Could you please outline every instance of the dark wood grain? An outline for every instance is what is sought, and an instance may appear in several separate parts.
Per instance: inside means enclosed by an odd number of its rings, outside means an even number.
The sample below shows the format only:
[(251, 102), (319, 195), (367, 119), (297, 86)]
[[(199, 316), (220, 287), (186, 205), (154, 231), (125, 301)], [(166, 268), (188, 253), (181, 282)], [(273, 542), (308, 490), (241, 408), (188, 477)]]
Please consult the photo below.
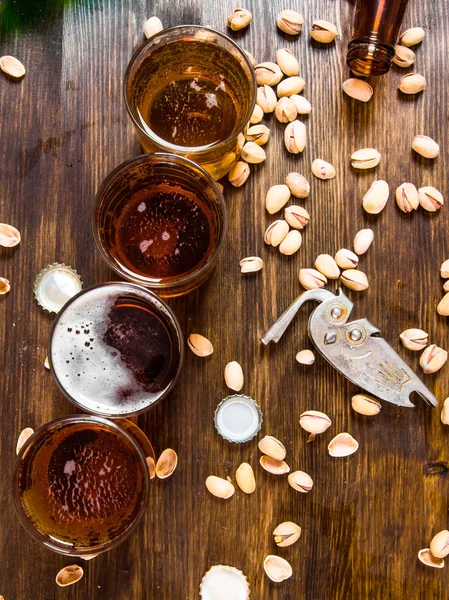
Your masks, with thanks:
[[(11, 280), (12, 291), (0, 301), (1, 394), (0, 399), (0, 593), (8, 600), (111, 600), (194, 600), (203, 574), (212, 564), (233, 564), (247, 574), (255, 600), (339, 600), (447, 598), (447, 571), (425, 568), (416, 555), (448, 521), (448, 431), (441, 423), (439, 413), (419, 401), (413, 411), (385, 405), (377, 418), (360, 417), (349, 406), (354, 388), (319, 357), (312, 368), (300, 367), (293, 358), (298, 350), (307, 346), (308, 309), (304, 308), (277, 347), (262, 348), (257, 338), (299, 292), (298, 268), (312, 265), (316, 255), (351, 245), (355, 231), (367, 226), (374, 228), (375, 244), (360, 261), (371, 282), (368, 292), (350, 294), (358, 317), (368, 316), (405, 360), (418, 370), (418, 357), (399, 346), (398, 333), (409, 327), (424, 327), (433, 342), (448, 347), (448, 322), (434, 311), (443, 291), (438, 266), (449, 255), (447, 206), (437, 216), (400, 214), (392, 199), (379, 217), (364, 215), (360, 199), (373, 179), (386, 179), (392, 189), (404, 181), (435, 185), (448, 197), (448, 9), (445, 2), (410, 0), (404, 26), (419, 25), (426, 29), (427, 37), (417, 50), (416, 70), (428, 78), (428, 90), (414, 99), (398, 95), (399, 68), (373, 83), (376, 95), (366, 106), (341, 95), (341, 83), (348, 75), (343, 59), (351, 31), (352, 3), (341, 0), (310, 0), (301, 7), (307, 23), (299, 40), (284, 36), (275, 29), (275, 15), (289, 3), (250, 0), (244, 5), (255, 14), (249, 30), (234, 37), (260, 60), (272, 60), (277, 47), (289, 47), (299, 58), (313, 112), (306, 120), (310, 141), (300, 157), (289, 157), (282, 146), (282, 127), (271, 118), (272, 138), (267, 148), (268, 158), (242, 189), (225, 188), (231, 226), (219, 264), (211, 279), (197, 292), (171, 302), (186, 335), (196, 330), (212, 340), (216, 352), (204, 361), (188, 352), (180, 381), (172, 395), (138, 420), (159, 452), (169, 445), (178, 451), (181, 462), (172, 480), (152, 482), (149, 511), (138, 532), (118, 549), (85, 564), (86, 575), (78, 585), (62, 590), (53, 583), (56, 572), (71, 561), (40, 548), (20, 527), (13, 511), (10, 481), (17, 435), (26, 426), (37, 428), (51, 419), (75, 412), (43, 367), (52, 317), (40, 311), (31, 294), (35, 274), (49, 262), (58, 261), (74, 265), (87, 285), (113, 278), (95, 250), (90, 223), (94, 192), (110, 170), (140, 150), (122, 101), (122, 76), (134, 48), (141, 42), (144, 19), (157, 12), (165, 26), (199, 22), (223, 31), (234, 2), (188, 0), (180, 3), (108, 0), (104, 2), (46, 2), (30, 10), (28, 2), (6, 3), (14, 12), (17, 30), (7, 31), (4, 15), (1, 23), (0, 54), (16, 55), (27, 66), (27, 74), (20, 84), (0, 76), (0, 221), (14, 224), (22, 233), (23, 243), (13, 250), (0, 249), (0, 274)], [(290, 467), (309, 471), (316, 484), (307, 496), (290, 489), (285, 479), (271, 476), (259, 469), (257, 442), (235, 447), (219, 438), (212, 423), (215, 406), (227, 393), (221, 373), (228, 360), (239, 360), (245, 372), (244, 392), (254, 397), (264, 409), (264, 433), (275, 435), (286, 444)], [(298, 255), (286, 258), (263, 244), (263, 233), (270, 219), (263, 208), (266, 190), (295, 168), (311, 181), (311, 194), (304, 204), (312, 216)], [(226, 502), (208, 495), (203, 483), (209, 474), (234, 477), (235, 468), (244, 460), (255, 466), (258, 488), (252, 497), (238, 492)], [(310, 408), (327, 411), (334, 423), (331, 429), (310, 445), (298, 423), (300, 412)], [(277, 551), (291, 562), (295, 576), (280, 585), (270, 582), (262, 570), (264, 556)], [(309, 41), (308, 28), (315, 17), (335, 22), (342, 34), (335, 44), (323, 47)], [(348, 459), (330, 459), (325, 446), (340, 431), (350, 431), (360, 442), (360, 450)], [(347, 159), (353, 150), (374, 145), (383, 155), (376, 172), (353, 172)], [(304, 530), (296, 546), (277, 550), (270, 533), (283, 520), (295, 520)], [(436, 161), (427, 161), (412, 154), (410, 142), (417, 132), (437, 138), (444, 150)], [(338, 171), (335, 180), (323, 182), (312, 177), (309, 165), (316, 156), (331, 161)], [(241, 277), (237, 261), (254, 253), (264, 257), (265, 269), (255, 276)], [(448, 366), (425, 380), (441, 401), (449, 394)]]

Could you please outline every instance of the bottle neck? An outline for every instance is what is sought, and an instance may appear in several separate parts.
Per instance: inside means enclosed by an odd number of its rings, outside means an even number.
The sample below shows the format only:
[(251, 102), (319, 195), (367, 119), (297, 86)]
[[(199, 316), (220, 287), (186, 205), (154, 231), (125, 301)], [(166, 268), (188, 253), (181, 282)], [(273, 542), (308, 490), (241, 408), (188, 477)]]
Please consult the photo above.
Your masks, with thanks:
[(377, 76), (382, 75), (388, 72), (391, 66), (395, 51), (393, 45), (380, 44), (371, 40), (353, 39), (349, 44), (348, 48), (347, 61), (348, 66), (355, 75), (367, 77), (372, 75)]

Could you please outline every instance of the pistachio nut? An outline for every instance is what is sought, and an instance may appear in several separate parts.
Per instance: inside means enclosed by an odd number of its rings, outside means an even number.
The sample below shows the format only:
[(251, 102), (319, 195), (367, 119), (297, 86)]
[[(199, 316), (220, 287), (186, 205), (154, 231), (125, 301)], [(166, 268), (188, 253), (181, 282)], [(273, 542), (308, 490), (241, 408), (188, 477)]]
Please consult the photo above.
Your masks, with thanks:
[(356, 268), (358, 265), (359, 259), (357, 255), (353, 252), (347, 249), (343, 248), (338, 251), (335, 256), (335, 261), (340, 268), (345, 269), (349, 269)]
[(248, 58), (252, 66), (255, 67), (257, 63), (254, 57), (249, 51), (245, 50), (244, 51)]
[(354, 269), (350, 269), (342, 272), (341, 277), (341, 282), (347, 287), (352, 290), (357, 291), (362, 291), (366, 290), (369, 286), (368, 280), (366, 274), (361, 271)]
[[(318, 411), (312, 410), (308, 410), (301, 414), (300, 417), (299, 423), (302, 428), (309, 433), (312, 434), (313, 438), (318, 434), (324, 433), (332, 424), (331, 419), (325, 413)], [(310, 435), (309, 438), (310, 441)]]
[(237, 135), (236, 153), (239, 154), (240, 154), (242, 149), (244, 145), (246, 140), (245, 136), (243, 132), (242, 132)]
[(414, 27), (408, 29), (401, 34), (399, 40), (401, 45), (408, 47), (413, 46), (419, 43), (424, 39), (425, 33), (424, 29), (420, 27)]
[(244, 161), (238, 161), (231, 169), (228, 174), (228, 179), (231, 184), (235, 187), (239, 187), (243, 185), (247, 180), (250, 174), (250, 168), (248, 163)]
[(299, 71), (299, 64), (296, 58), (288, 48), (283, 48), (276, 51), (276, 62), (281, 69), (283, 73), (289, 77), (297, 75)]
[(290, 197), (290, 190), (287, 185), (283, 184), (275, 185), (270, 187), (267, 193), (265, 203), (266, 209), (270, 214), (274, 214), (283, 208), (285, 204), (289, 201)]
[(413, 65), (415, 61), (415, 53), (409, 48), (403, 45), (399, 44), (395, 46), (395, 54), (393, 58), (393, 63), (400, 67), (407, 68)]
[(21, 235), (19, 231), (14, 227), (10, 225), (4, 223), (0, 223), (0, 246), (7, 247), (13, 247), (19, 244), (21, 240)]
[(321, 159), (315, 159), (312, 164), (311, 170), (315, 177), (325, 180), (334, 178), (336, 174), (335, 168), (329, 163)]
[(411, 328), (402, 332), (399, 337), (404, 347), (410, 350), (414, 351), (418, 351), (423, 350), (427, 346), (428, 342), (428, 334), (424, 331), (420, 329), (416, 328)]
[(448, 425), (449, 425), (449, 397), (448, 397), (444, 400), (441, 415), (441, 420), (443, 424)]
[(418, 93), (422, 91), (426, 88), (426, 80), (421, 74), (415, 73), (408, 73), (401, 78), (398, 85), (398, 89), (405, 94), (414, 94)]
[(323, 43), (329, 43), (333, 41), (338, 35), (338, 30), (334, 24), (324, 20), (314, 20), (312, 26), (310, 34), (313, 39), (318, 42)]
[(307, 349), (303, 349), (296, 354), (295, 358), (298, 363), (309, 366), (313, 364), (315, 360), (315, 356), (313, 352), (311, 350)]
[(256, 100), (257, 104), (261, 107), (264, 113), (270, 113), (274, 111), (278, 99), (275, 92), (271, 86), (264, 85), (257, 88), (257, 95)]
[(316, 270), (311, 268), (304, 268), (299, 270), (299, 280), (301, 284), (306, 290), (317, 289), (324, 287), (328, 283), (327, 279), (323, 274)]
[(320, 254), (315, 261), (315, 268), (319, 271), (329, 279), (337, 279), (340, 275), (340, 270), (338, 266), (333, 257), (328, 254)]
[(258, 445), (259, 449), (262, 453), (275, 459), (281, 461), (285, 459), (286, 455), (286, 449), (284, 445), (276, 438), (272, 436), (265, 436), (259, 441)]
[(375, 416), (380, 412), (381, 408), (381, 404), (373, 397), (367, 394), (357, 394), (351, 397), (351, 404), (354, 411), (360, 414), (367, 416)]
[(328, 445), (328, 451), (331, 457), (345, 457), (350, 455), (354, 453), (358, 450), (359, 444), (348, 432), (344, 432), (339, 434), (332, 439)]
[(144, 27), (144, 36), (148, 39), (157, 33), (163, 30), (163, 26), (161, 21), (157, 16), (152, 16), (145, 22)]
[(264, 236), (264, 240), (266, 244), (271, 246), (276, 247), (280, 244), (287, 235), (289, 231), (289, 227), (288, 223), (284, 220), (277, 220), (270, 224), (266, 230)]
[(287, 97), (282, 97), (277, 103), (275, 109), (275, 115), (278, 121), (282, 123), (289, 123), (295, 120), (297, 116), (296, 104)]
[(9, 292), (11, 288), (9, 280), (5, 278), (1, 277), (0, 278), (0, 295), (3, 295)]
[(306, 115), (310, 113), (312, 109), (312, 107), (310, 103), (307, 99), (302, 96), (297, 94), (294, 94), (289, 97), (294, 103), (297, 110), (298, 115)]
[(283, 558), (275, 555), (267, 555), (264, 561), (264, 569), (266, 574), (272, 582), (278, 583), (283, 581), (291, 577), (293, 572), (291, 566), (289, 562)]
[(246, 140), (251, 141), (255, 143), (260, 146), (264, 145), (268, 142), (270, 134), (270, 129), (263, 124), (259, 124), (248, 128), (246, 135)]
[(298, 251), (302, 244), (302, 237), (301, 233), (297, 230), (291, 230), (284, 239), (279, 246), (279, 252), (284, 255), (290, 256)]
[(292, 522), (284, 522), (279, 525), (274, 529), (273, 534), (275, 543), (280, 547), (287, 547), (293, 545), (299, 538), (301, 534), (301, 528), (296, 524)]
[(174, 472), (177, 466), (178, 462), (178, 457), (176, 452), (170, 448), (166, 448), (161, 454), (157, 460), (155, 470), (156, 470), (156, 474), (159, 479), (165, 479), (171, 476)]
[(299, 13), (295, 11), (291, 10), (284, 10), (279, 13), (276, 22), (278, 28), (285, 33), (292, 35), (296, 35), (301, 33), (302, 26), (304, 22), (304, 17)]
[(293, 154), (297, 154), (303, 151), (305, 147), (307, 138), (306, 133), (306, 127), (301, 121), (295, 120), (286, 126), (284, 133), (284, 143), (287, 151)]
[(211, 494), (219, 498), (223, 499), (227, 499), (233, 496), (235, 492), (235, 488), (233, 484), (227, 480), (216, 476), (208, 476), (205, 482), (206, 487)]
[(156, 464), (154, 459), (153, 456), (146, 456), (146, 461), (149, 473), (150, 479), (154, 479), (156, 476)]
[(228, 17), (227, 22), (228, 26), (234, 31), (240, 30), (248, 26), (252, 19), (252, 15), (250, 11), (242, 8), (235, 8), (232, 14)]
[(254, 109), (250, 119), (250, 124), (257, 124), (261, 122), (263, 118), (264, 114), (262, 107), (257, 104), (254, 107)]
[(373, 94), (373, 89), (366, 81), (359, 79), (351, 78), (344, 81), (342, 85), (342, 88), (345, 93), (352, 98), (362, 102), (368, 102), (371, 98)]
[(246, 257), (242, 259), (239, 263), (241, 271), (241, 273), (251, 273), (259, 271), (263, 268), (263, 261), (260, 257), (256, 256), (249, 256), (251, 257)]
[(73, 584), (79, 581), (83, 576), (84, 572), (81, 566), (75, 565), (70, 565), (61, 569), (57, 574), (55, 580), (58, 586), (65, 587)]
[(445, 292), (449, 292), (449, 281), (446, 281), (443, 286), (444, 293)]
[(236, 361), (230, 361), (225, 367), (224, 374), (225, 382), (228, 388), (234, 391), (240, 391), (243, 387), (244, 381), (244, 377), (242, 368), (240, 364)]
[(442, 316), (449, 316), (449, 292), (448, 292), (439, 303), (437, 307), (437, 312)]
[(413, 138), (412, 145), (412, 149), (423, 157), (431, 159), (435, 158), (439, 155), (440, 149), (438, 143), (428, 136), (422, 135), (417, 135)]
[(430, 543), (430, 551), (433, 557), (438, 558), (445, 558), (449, 553), (449, 530), (442, 530), (433, 537)]
[(284, 218), (287, 222), (293, 229), (302, 230), (308, 223), (310, 219), (309, 213), (301, 206), (294, 205), (290, 205), (284, 209)]
[(5, 73), (11, 77), (17, 79), (21, 78), (25, 75), (26, 71), (24, 66), (19, 60), (12, 56), (7, 55), (0, 58), (0, 69)]
[(387, 182), (383, 180), (378, 180), (373, 182), (371, 186), (364, 196), (362, 202), (363, 207), (366, 212), (370, 214), (379, 214), (385, 207), (389, 197), (389, 186)]
[(16, 452), (17, 456), (19, 454), (21, 449), (27, 440), (33, 435), (34, 431), (32, 428), (28, 427), (21, 432), (18, 438), (16, 446)]
[(285, 79), (278, 84), (277, 89), (277, 95), (279, 98), (286, 97), (290, 97), (291, 95), (298, 94), (303, 91), (305, 86), (305, 82), (303, 78), (298, 76), (292, 76)]
[(310, 184), (304, 176), (296, 172), (292, 172), (288, 174), (284, 180), (284, 182), (289, 188), (291, 192), (295, 197), (300, 198), (307, 198), (309, 194), (310, 190)]
[(376, 167), (379, 163), (381, 158), (381, 154), (377, 150), (373, 148), (365, 148), (355, 151), (351, 156), (351, 167), (359, 169), (368, 169)]
[(265, 85), (272, 86), (276, 85), (280, 82), (283, 77), (283, 72), (277, 64), (273, 62), (265, 62), (255, 65), (254, 70), (256, 75), (256, 79), (257, 85), (261, 86)]
[(235, 476), (237, 484), (242, 491), (247, 494), (251, 494), (255, 491), (256, 487), (254, 472), (250, 464), (245, 462), (241, 463), (236, 472)]
[(363, 254), (368, 250), (371, 245), (373, 241), (374, 234), (372, 229), (367, 228), (358, 231), (355, 236), (353, 244), (354, 252), (359, 256)]
[(299, 492), (303, 493), (307, 493), (312, 490), (313, 486), (313, 481), (311, 477), (306, 472), (298, 470), (289, 474), (288, 478), (288, 482), (292, 488)]
[(445, 564), (444, 559), (433, 556), (429, 548), (424, 548), (426, 549), (421, 549), (418, 553), (418, 558), (421, 562), (427, 566), (435, 568), (443, 568)]
[(449, 259), (447, 259), (441, 264), (440, 269), (440, 275), (441, 277), (446, 279), (449, 278)]
[(413, 211), (417, 209), (419, 205), (419, 195), (415, 185), (407, 182), (400, 185), (396, 190), (396, 201), (398, 206), (403, 212), (408, 213)]
[(268, 472), (275, 475), (282, 475), (290, 472), (290, 468), (286, 462), (282, 460), (278, 460), (271, 457), (267, 455), (263, 455), (260, 459), (260, 465)]
[(200, 357), (207, 357), (213, 353), (213, 346), (211, 342), (205, 337), (197, 333), (193, 333), (189, 335), (187, 342), (189, 347), (193, 353)]
[(437, 372), (445, 363), (447, 361), (448, 355), (447, 351), (439, 347), (435, 344), (431, 344), (424, 350), (420, 358), (420, 364), (425, 374), (431, 374)]
[(426, 186), (418, 189), (419, 203), (426, 211), (431, 212), (435, 212), (439, 210), (444, 203), (444, 199), (442, 194), (437, 189), (432, 186)]
[(263, 162), (266, 158), (266, 154), (263, 148), (258, 145), (254, 142), (246, 142), (242, 149), (241, 155), (243, 160), (249, 163), (253, 164), (257, 164)]

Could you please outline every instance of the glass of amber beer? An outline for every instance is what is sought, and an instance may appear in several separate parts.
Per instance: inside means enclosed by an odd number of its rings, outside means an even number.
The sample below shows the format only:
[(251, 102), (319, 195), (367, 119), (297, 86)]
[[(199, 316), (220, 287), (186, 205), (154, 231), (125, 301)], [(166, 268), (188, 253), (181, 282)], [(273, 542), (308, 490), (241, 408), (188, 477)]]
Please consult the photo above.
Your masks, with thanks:
[(52, 421), (35, 432), (23, 446), (17, 459), (14, 471), (14, 503), (21, 524), (33, 538), (55, 552), (72, 556), (86, 556), (106, 551), (116, 546), (127, 538), (141, 521), (147, 505), (150, 475), (147, 461), (154, 460), (154, 453), (150, 443), (143, 432), (129, 420), (110, 421), (101, 417), (82, 415), (77, 415)]

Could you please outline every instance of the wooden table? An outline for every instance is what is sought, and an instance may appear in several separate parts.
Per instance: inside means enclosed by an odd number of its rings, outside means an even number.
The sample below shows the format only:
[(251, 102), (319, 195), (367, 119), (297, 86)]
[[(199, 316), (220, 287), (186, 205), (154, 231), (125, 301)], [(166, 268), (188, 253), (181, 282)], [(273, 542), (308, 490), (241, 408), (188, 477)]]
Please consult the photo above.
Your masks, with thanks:
[[(275, 28), (275, 15), (289, 3), (252, 0), (244, 5), (255, 14), (249, 30), (234, 37), (260, 60), (273, 60), (276, 48), (287, 46), (298, 56), (313, 110), (307, 122), (309, 142), (299, 157), (288, 156), (282, 145), (283, 127), (270, 117), (272, 137), (267, 148), (268, 157), (242, 189), (225, 188), (230, 230), (216, 272), (198, 292), (171, 302), (185, 333), (201, 332), (213, 341), (215, 353), (203, 361), (188, 351), (180, 380), (172, 395), (138, 420), (159, 452), (169, 445), (178, 451), (180, 464), (172, 480), (152, 482), (149, 510), (141, 527), (122, 547), (85, 564), (85, 578), (72, 588), (59, 589), (53, 581), (58, 569), (75, 561), (48, 552), (29, 539), (14, 515), (10, 482), (18, 433), (27, 425), (36, 429), (51, 419), (75, 413), (43, 366), (53, 317), (39, 309), (32, 294), (34, 276), (45, 265), (57, 260), (75, 266), (86, 285), (114, 278), (94, 247), (90, 222), (95, 192), (108, 172), (140, 149), (122, 100), (122, 77), (132, 52), (142, 40), (143, 22), (156, 12), (166, 27), (184, 23), (206, 24), (223, 31), (235, 3), (192, 0), (175, 5), (168, 0), (156, 3), (137, 1), (3, 2), (0, 6), (1, 31), (0, 54), (15, 54), (28, 67), (26, 77), (19, 84), (0, 76), (0, 185), (1, 221), (16, 225), (23, 235), (20, 247), (0, 250), (1, 274), (11, 281), (12, 291), (0, 301), (1, 347), (0, 593), (8, 600), (54, 599), (195, 600), (202, 576), (213, 564), (231, 564), (245, 571), (255, 600), (354, 600), (447, 598), (447, 571), (424, 567), (416, 557), (436, 532), (447, 527), (448, 431), (440, 422), (440, 413), (417, 399), (415, 410), (384, 404), (377, 418), (362, 417), (351, 410), (350, 399), (355, 389), (319, 356), (311, 368), (296, 364), (295, 352), (310, 345), (307, 336), (308, 308), (303, 308), (279, 345), (263, 349), (258, 337), (300, 291), (298, 268), (311, 267), (317, 254), (351, 246), (355, 232), (372, 226), (376, 240), (359, 265), (369, 276), (370, 289), (363, 293), (349, 292), (356, 305), (354, 317), (368, 316), (402, 357), (419, 372), (419, 355), (402, 349), (398, 336), (403, 329), (419, 326), (429, 332), (430, 341), (448, 347), (448, 321), (435, 313), (443, 289), (438, 267), (449, 255), (446, 205), (438, 215), (400, 213), (392, 197), (384, 212), (375, 218), (364, 214), (360, 200), (374, 179), (386, 179), (393, 190), (404, 181), (437, 186), (447, 198), (448, 8), (444, 2), (410, 0), (404, 26), (423, 25), (427, 36), (417, 51), (416, 69), (428, 79), (427, 91), (410, 99), (396, 92), (402, 71), (395, 66), (388, 76), (373, 81), (374, 98), (364, 105), (342, 95), (341, 82), (348, 77), (344, 53), (350, 37), (353, 1), (315, 0), (300, 4), (307, 22), (299, 39), (285, 39)], [(283, 477), (272, 476), (260, 469), (257, 441), (237, 446), (220, 439), (213, 426), (215, 405), (228, 394), (221, 373), (229, 360), (239, 360), (246, 376), (243, 391), (256, 399), (264, 411), (263, 433), (277, 436), (287, 447), (290, 466), (310, 473), (316, 485), (308, 495), (295, 492)], [(300, 252), (287, 258), (263, 244), (263, 232), (271, 219), (264, 209), (265, 192), (292, 170), (299, 170), (311, 181), (311, 196), (302, 203), (312, 215)], [(233, 477), (240, 462), (249, 461), (255, 468), (258, 488), (252, 497), (238, 492), (226, 502), (208, 494), (203, 483), (209, 474)], [(324, 410), (333, 420), (332, 428), (309, 445), (297, 421), (305, 409)], [(294, 576), (282, 584), (273, 584), (263, 573), (264, 556), (277, 552), (292, 563)], [(307, 33), (314, 17), (334, 21), (342, 35), (331, 46), (312, 44)], [(328, 441), (340, 431), (349, 431), (360, 443), (360, 451), (347, 459), (332, 459), (327, 452)], [(355, 172), (348, 162), (352, 150), (374, 145), (383, 155), (376, 171)], [(295, 520), (302, 528), (302, 536), (294, 547), (277, 549), (270, 532), (284, 520)], [(443, 151), (436, 161), (422, 159), (410, 151), (412, 137), (421, 132), (439, 140)], [(313, 177), (309, 165), (316, 156), (329, 160), (338, 169), (335, 180), (322, 182)], [(449, 394), (449, 366), (424, 379), (441, 401)], [(242, 277), (237, 262), (246, 255), (260, 255), (266, 263), (262, 273)]]

